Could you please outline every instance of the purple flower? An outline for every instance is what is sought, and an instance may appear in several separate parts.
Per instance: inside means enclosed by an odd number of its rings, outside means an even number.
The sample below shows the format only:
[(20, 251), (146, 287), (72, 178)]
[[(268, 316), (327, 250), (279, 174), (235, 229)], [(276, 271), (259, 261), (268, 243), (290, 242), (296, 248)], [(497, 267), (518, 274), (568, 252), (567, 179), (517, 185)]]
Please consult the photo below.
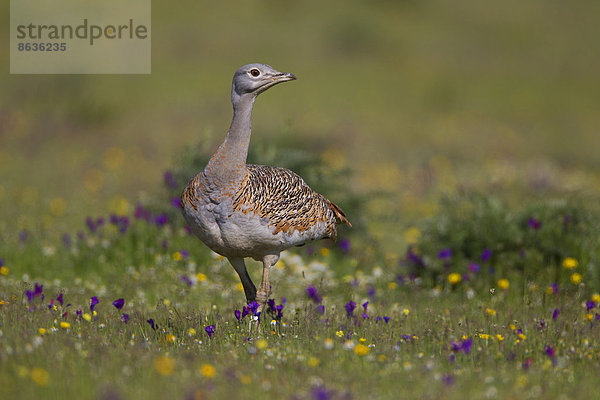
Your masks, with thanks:
[(236, 310), (238, 309), (234, 310), (234, 314), (237, 320), (240, 321), (241, 319), (241, 314), (240, 310)]
[(1, 257), (0, 260), (0, 267), (4, 266), (4, 261)]
[(63, 303), (63, 294), (62, 292), (60, 293), (59, 294), (56, 299), (60, 304), (62, 307)]
[(129, 314), (125, 313), (123, 313), (121, 317), (121, 320), (125, 323), (127, 323), (128, 322), (130, 317)]
[(345, 304), (345, 307), (344, 305), (348, 317), (351, 317), (356, 307), (356, 303), (355, 302), (351, 300), (351, 301)]
[(447, 386), (451, 386), (454, 382), (454, 378), (453, 375), (449, 374), (445, 374), (442, 378), (443, 383)]
[(169, 218), (167, 214), (165, 213), (155, 216), (154, 220), (155, 224), (162, 227), (168, 223), (169, 223)]
[(325, 313), (325, 309), (324, 305), (321, 304), (317, 306), (317, 310), (319, 313), (323, 315)]
[(452, 249), (448, 248), (444, 249), (442, 249), (442, 250), (438, 252), (438, 258), (442, 260), (448, 261), (452, 256)]
[(121, 298), (116, 300), (111, 304), (114, 304), (112, 305), (118, 309), (116, 310), (121, 310), (124, 305), (125, 302), (123, 298)]
[(25, 242), (28, 238), (29, 234), (28, 235), (28, 231), (24, 230), (21, 230), (19, 233), (19, 239), (21, 242)]
[(545, 348), (545, 352), (548, 357), (553, 358), (556, 356), (556, 350), (552, 347), (549, 345), (548, 344)]
[(367, 308), (368, 308), (369, 301), (366, 301), (366, 302), (362, 304), (362, 306), (364, 310), (364, 312), (367, 312)]
[(522, 364), (522, 368), (525, 370), (528, 370), (530, 367), (532, 363), (532, 359), (531, 358), (527, 358)]
[(347, 254), (348, 253), (351, 251), (351, 244), (350, 240), (346, 238), (342, 238), (341, 240), (340, 238), (338, 245), (342, 252)]
[(367, 293), (370, 298), (376, 297), (375, 296), (376, 291), (375, 288), (373, 286), (369, 286), (367, 290)]
[(469, 262), (468, 268), (471, 273), (475, 274), (479, 272), (481, 267), (480, 266), (479, 264), (471, 262), (470, 264)]
[(147, 221), (151, 220), (151, 211), (145, 208), (140, 204), (137, 204), (134, 213), (134, 217), (137, 219), (143, 219)]
[(70, 248), (72, 244), (71, 236), (67, 233), (64, 233), (62, 236), (62, 240), (64, 245), (66, 248)]
[(552, 319), (555, 320), (558, 318), (559, 314), (559, 309), (557, 308), (555, 308), (553, 312)]
[(245, 306), (242, 307), (241, 318), (243, 319), (246, 315), (250, 315), (251, 313), (251, 311)]
[(318, 386), (311, 389), (311, 398), (314, 400), (330, 400), (335, 393), (334, 391), (330, 390), (323, 386)]
[(248, 310), (253, 314), (251, 315), (256, 315), (257, 312), (260, 304), (255, 301), (252, 302), (248, 304)]
[(537, 231), (538, 230), (541, 228), (541, 222), (538, 220), (532, 217), (528, 219), (528, 227), (532, 229)]
[(25, 293), (27, 297), (29, 303), (31, 303), (35, 297), (42, 297), (42, 302), (43, 300), (43, 285), (39, 284), (36, 282), (34, 285), (34, 289), (33, 291), (27, 290)]
[(364, 319), (368, 319), (369, 318), (368, 314), (364, 313), (362, 313), (362, 318)]
[(147, 320), (147, 322), (151, 327), (154, 331), (155, 330), (157, 329), (157, 325), (156, 325), (154, 320), (151, 318)]
[(460, 341), (455, 342), (451, 342), (451, 351), (456, 353), (461, 351), (465, 353), (465, 354), (469, 354), (471, 350), (472, 344), (472, 340), (471, 338), (467, 338), (467, 339)]
[(322, 300), (322, 298), (318, 292), (317, 288), (313, 285), (309, 285), (306, 289), (306, 293), (309, 298), (313, 300), (314, 303), (320, 304)]
[(595, 307), (595, 305), (594, 301), (590, 300), (589, 299), (586, 303), (587, 312), (588, 311), (589, 311)]
[(178, 186), (177, 182), (172, 172), (167, 170), (164, 174), (164, 182), (166, 186), (170, 189), (176, 189)]
[(92, 311), (93, 312), (95, 307), (99, 302), (99, 301), (97, 297), (98, 296), (94, 296), (90, 298), (90, 311)]
[(493, 252), (489, 249), (484, 249), (481, 255), (481, 261), (485, 263), (486, 262), (487, 262), (491, 259), (492, 253)]
[(54, 305), (54, 300), (52, 299), (51, 298), (50, 303), (48, 306), (48, 307), (51, 311)]
[(193, 284), (192, 280), (186, 275), (182, 275), (181, 278), (182, 281), (186, 284), (191, 287)]
[(425, 264), (421, 257), (416, 253), (412, 250), (412, 247), (409, 247), (407, 251), (406, 256), (407, 260), (417, 266), (423, 267)]
[(209, 338), (212, 338), (215, 332), (215, 324), (207, 326), (204, 328), (206, 333), (208, 334)]
[(171, 199), (171, 205), (172, 207), (177, 209), (181, 208), (181, 202), (180, 198), (176, 196)]
[(76, 312), (76, 316), (80, 318), (82, 317), (82, 310), (80, 309), (79, 308)]

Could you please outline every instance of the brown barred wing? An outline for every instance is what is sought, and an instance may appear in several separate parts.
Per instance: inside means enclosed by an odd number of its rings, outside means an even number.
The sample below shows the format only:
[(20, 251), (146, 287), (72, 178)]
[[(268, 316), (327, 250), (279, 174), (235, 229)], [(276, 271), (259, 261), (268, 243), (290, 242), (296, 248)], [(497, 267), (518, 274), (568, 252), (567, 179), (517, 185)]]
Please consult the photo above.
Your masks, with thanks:
[[(302, 233), (310, 230), (323, 237), (330, 237), (335, 240), (336, 236), (336, 217), (346, 223), (346, 217), (340, 209), (323, 196), (313, 191), (297, 174), (283, 168), (255, 165), (248, 165), (248, 174), (241, 188), (234, 198), (233, 209), (245, 213), (252, 213), (262, 218), (266, 218), (275, 227), (274, 234), (281, 232), (288, 233), (295, 231)], [(322, 228), (315, 231), (318, 226)]]

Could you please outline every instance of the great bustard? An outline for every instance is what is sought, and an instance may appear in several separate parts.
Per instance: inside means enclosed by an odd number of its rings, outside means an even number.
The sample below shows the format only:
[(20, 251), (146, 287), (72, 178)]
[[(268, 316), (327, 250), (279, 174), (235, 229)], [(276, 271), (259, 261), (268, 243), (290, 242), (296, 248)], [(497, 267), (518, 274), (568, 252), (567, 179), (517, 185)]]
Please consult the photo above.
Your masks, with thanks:
[[(233, 78), (231, 97), (234, 111), (231, 125), (225, 139), (210, 160), (204, 170), (190, 180), (181, 197), (182, 213), (191, 230), (212, 250), (226, 257), (239, 275), (248, 302), (257, 301), (261, 312), (270, 296), (269, 271), (278, 260), (282, 250), (314, 240), (325, 238), (336, 239), (336, 222), (351, 225), (342, 210), (323, 196), (313, 191), (298, 175), (284, 168), (246, 164), (246, 160), (251, 133), (251, 117), (253, 104), (258, 95), (278, 83), (297, 79), (293, 74), (280, 72), (265, 64), (255, 63), (243, 66), (236, 71)], [(245, 256), (263, 262), (262, 281), (257, 291), (247, 271), (244, 260)]]

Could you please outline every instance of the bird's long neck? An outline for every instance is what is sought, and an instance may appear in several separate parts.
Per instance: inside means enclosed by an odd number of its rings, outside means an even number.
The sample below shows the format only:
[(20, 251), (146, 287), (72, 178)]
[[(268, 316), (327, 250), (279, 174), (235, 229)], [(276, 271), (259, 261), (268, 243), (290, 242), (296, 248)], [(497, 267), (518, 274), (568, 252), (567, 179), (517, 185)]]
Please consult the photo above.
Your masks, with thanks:
[(216, 152), (210, 160), (205, 170), (205, 173), (225, 180), (231, 180), (245, 175), (246, 171), (246, 162), (251, 133), (251, 120), (252, 112), (255, 96), (249, 95), (243, 95), (238, 97), (234, 103), (234, 111), (232, 123), (225, 139)]

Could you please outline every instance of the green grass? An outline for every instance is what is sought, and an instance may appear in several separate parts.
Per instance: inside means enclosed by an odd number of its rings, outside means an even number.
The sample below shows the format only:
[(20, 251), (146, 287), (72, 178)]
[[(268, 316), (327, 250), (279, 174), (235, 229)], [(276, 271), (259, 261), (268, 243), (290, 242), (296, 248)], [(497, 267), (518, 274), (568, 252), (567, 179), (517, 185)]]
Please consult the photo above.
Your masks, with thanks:
[[(583, 282), (575, 285), (568, 279), (573, 271), (558, 265), (563, 276), (557, 293), (548, 291), (554, 276), (523, 273), (510, 268), (512, 259), (498, 254), (493, 264), (499, 271), (492, 276), (485, 266), (453, 285), (447, 278), (451, 272), (463, 272), (466, 264), (455, 243), (448, 239), (456, 252), (437, 282), (421, 271), (412, 276), (403, 256), (371, 259), (364, 245), (357, 240), (349, 254), (328, 245), (286, 252), (272, 273), (273, 297), (277, 304), (286, 298), (281, 320), (266, 312), (257, 328), (248, 315), (239, 323), (233, 311), (242, 309), (244, 297), (233, 270), (223, 258), (215, 256), (175, 223), (159, 226), (134, 217), (124, 233), (108, 220), (93, 233), (82, 226), (82, 234), (66, 243), (48, 241), (41, 232), (31, 232), (26, 241), (7, 235), (0, 252), (6, 268), (0, 278), (0, 393), (3, 398), (184, 398), (203, 396), (210, 398), (287, 398), (316, 399), (320, 390), (335, 398), (429, 398), (433, 399), (492, 398), (593, 398), (599, 395), (595, 372), (599, 366), (600, 323), (596, 309), (586, 310), (586, 301), (593, 299), (585, 252), (578, 256)], [(434, 247), (439, 236), (425, 229), (415, 246), (425, 249)], [(305, 292), (313, 284), (323, 296), (324, 315)], [(39, 295), (29, 302), (25, 292), (34, 290), (34, 283), (43, 284), (44, 301)], [(473, 341), (469, 352), (452, 348), (467, 340)], [(358, 304), (349, 318), (344, 306), (351, 300)], [(126, 303), (120, 312), (111, 303), (122, 297)], [(258, 263), (249, 264), (256, 281), (260, 272)], [(90, 297), (98, 297), (94, 316), (90, 309)], [(203, 328), (214, 324), (215, 332), (211, 339)], [(464, 224), (454, 234), (463, 237), (469, 228)], [(502, 289), (497, 279), (508, 278), (509, 288)], [(431, 266), (436, 255), (421, 254)], [(363, 318), (363, 303), (368, 300), (367, 318)], [(547, 345), (554, 349), (555, 356), (547, 355)], [(448, 220), (442, 210), (436, 220)], [(130, 315), (127, 324), (121, 320), (123, 313)], [(63, 293), (63, 306), (55, 299)], [(147, 320), (155, 320), (155, 331)], [(48, 307), (52, 298), (56, 308)]]

